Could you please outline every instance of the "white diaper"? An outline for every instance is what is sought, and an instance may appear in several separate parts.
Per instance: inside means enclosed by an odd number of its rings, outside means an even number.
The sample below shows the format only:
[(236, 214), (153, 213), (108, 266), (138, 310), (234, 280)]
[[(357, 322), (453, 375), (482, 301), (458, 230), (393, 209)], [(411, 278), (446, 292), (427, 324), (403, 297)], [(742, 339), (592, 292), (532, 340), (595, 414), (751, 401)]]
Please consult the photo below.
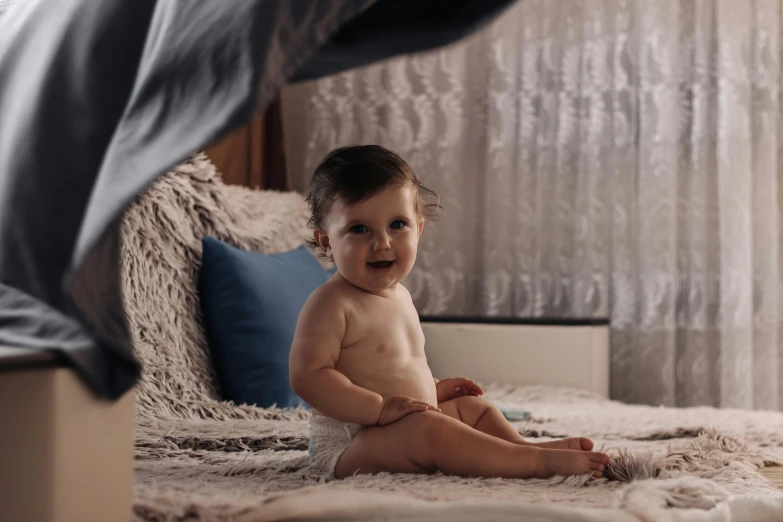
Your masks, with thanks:
[(333, 476), (337, 461), (352, 441), (363, 428), (362, 425), (344, 422), (320, 415), (313, 415), (310, 419), (310, 429), (311, 435), (309, 448), (310, 462), (312, 466)]

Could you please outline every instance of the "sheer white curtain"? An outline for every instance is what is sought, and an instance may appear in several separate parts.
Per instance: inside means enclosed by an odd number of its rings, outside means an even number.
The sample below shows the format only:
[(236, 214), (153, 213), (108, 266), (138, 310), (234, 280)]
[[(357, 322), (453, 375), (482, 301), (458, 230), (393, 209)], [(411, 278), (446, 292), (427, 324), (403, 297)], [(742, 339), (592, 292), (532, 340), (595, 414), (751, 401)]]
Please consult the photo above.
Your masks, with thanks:
[(3, 15), (6, 10), (8, 10), (8, 9), (13, 1), (14, 0), (0, 0), (0, 15)]
[(406, 282), (422, 314), (474, 314), (532, 317), (611, 317), (612, 329), (612, 398), (654, 404), (781, 409), (783, 361), (779, 332), (781, 317), (780, 165), (781, 123), (781, 2), (777, 0), (660, 1), (522, 0), (487, 29), (461, 44), (433, 53), (401, 58), (288, 89), (284, 94), (289, 160), (301, 188), (319, 160), (333, 146), (378, 142), (403, 154), (441, 196), (448, 215), (424, 232), (418, 264)]

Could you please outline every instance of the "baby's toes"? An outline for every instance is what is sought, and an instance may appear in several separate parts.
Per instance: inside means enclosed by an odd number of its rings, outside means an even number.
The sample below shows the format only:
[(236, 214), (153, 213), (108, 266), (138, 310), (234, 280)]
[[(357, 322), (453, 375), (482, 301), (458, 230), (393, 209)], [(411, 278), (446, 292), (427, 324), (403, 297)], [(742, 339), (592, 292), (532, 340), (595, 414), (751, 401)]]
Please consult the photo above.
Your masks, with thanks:
[(564, 439), (565, 445), (567, 449), (579, 451), (588, 451), (592, 450), (594, 445), (590, 439), (584, 438), (568, 438)]
[(593, 472), (593, 476), (597, 478), (599, 478), (603, 476), (603, 472), (605, 468), (604, 464), (597, 462), (595, 462), (591, 461), (588, 466), (590, 470), (594, 470)]
[(603, 465), (608, 465), (610, 461), (610, 457), (606, 454), (598, 452), (588, 452), (590, 462), (592, 462)]
[(601, 472), (605, 470), (605, 465), (599, 462), (595, 462), (591, 461), (590, 463), (589, 461), (588, 467), (593, 470), (599, 471)]

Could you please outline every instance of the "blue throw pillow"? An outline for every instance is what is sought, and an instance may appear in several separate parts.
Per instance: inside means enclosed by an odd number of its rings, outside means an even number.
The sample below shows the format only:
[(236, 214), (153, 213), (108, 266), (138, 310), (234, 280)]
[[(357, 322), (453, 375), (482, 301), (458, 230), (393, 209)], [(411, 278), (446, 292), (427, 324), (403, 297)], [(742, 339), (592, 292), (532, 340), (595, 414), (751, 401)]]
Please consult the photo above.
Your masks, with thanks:
[(286, 253), (270, 254), (244, 251), (210, 237), (206, 237), (202, 239), (203, 254), (200, 275), (200, 296), (206, 329), (218, 377), (223, 387), (226, 398), (238, 404), (246, 403), (264, 407), (275, 405), (282, 408), (299, 406), (306, 404), (291, 389), (289, 381), (289, 354), (299, 313), (311, 293), (328, 279), (329, 275), (304, 245)]

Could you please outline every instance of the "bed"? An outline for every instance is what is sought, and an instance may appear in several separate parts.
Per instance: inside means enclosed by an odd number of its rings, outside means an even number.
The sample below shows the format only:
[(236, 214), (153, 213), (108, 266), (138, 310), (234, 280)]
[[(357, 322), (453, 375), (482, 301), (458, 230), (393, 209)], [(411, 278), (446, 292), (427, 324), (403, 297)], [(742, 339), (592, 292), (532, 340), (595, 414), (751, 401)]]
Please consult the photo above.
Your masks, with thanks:
[[(553, 381), (546, 371), (561, 359), (530, 361), (535, 373), (515, 372), (517, 382), (491, 382), (481, 373), (507, 359), (502, 348), (512, 342), (471, 323), (425, 320), (428, 356), (435, 374), (460, 370), (445, 365), (455, 323), (459, 337), (465, 337), (465, 328), (479, 328), (486, 343), (495, 344), (500, 355), (484, 365), (467, 360), (466, 372), (473, 368), (481, 375), (488, 399), (503, 408), (529, 410), (531, 417), (515, 424), (524, 437), (536, 441), (579, 435), (589, 436), (614, 459), (607, 478), (559, 477), (544, 480), (464, 479), (437, 474), (431, 476), (382, 474), (333, 480), (308, 467), (308, 409), (264, 409), (222, 401), (201, 322), (195, 279), (198, 273), (201, 236), (208, 234), (244, 249), (268, 252), (284, 251), (299, 246), (306, 233), (307, 210), (299, 194), (258, 191), (223, 184), (205, 155), (196, 155), (167, 174), (131, 205), (122, 222), (123, 291), (136, 354), (145, 370), (135, 390), (137, 402), (133, 512), (136, 520), (320, 520), (441, 519), (630, 520), (729, 520), (783, 520), (783, 496), (758, 470), (783, 463), (783, 413), (694, 408), (680, 409), (621, 404), (607, 399), (608, 384), (602, 371), (583, 372), (590, 377), (571, 386)], [(591, 364), (598, 368), (609, 362), (605, 324), (578, 325), (588, 330), (567, 334), (549, 324), (558, 335), (587, 335), (590, 340), (579, 367)], [(526, 325), (546, 340), (544, 329)]]

